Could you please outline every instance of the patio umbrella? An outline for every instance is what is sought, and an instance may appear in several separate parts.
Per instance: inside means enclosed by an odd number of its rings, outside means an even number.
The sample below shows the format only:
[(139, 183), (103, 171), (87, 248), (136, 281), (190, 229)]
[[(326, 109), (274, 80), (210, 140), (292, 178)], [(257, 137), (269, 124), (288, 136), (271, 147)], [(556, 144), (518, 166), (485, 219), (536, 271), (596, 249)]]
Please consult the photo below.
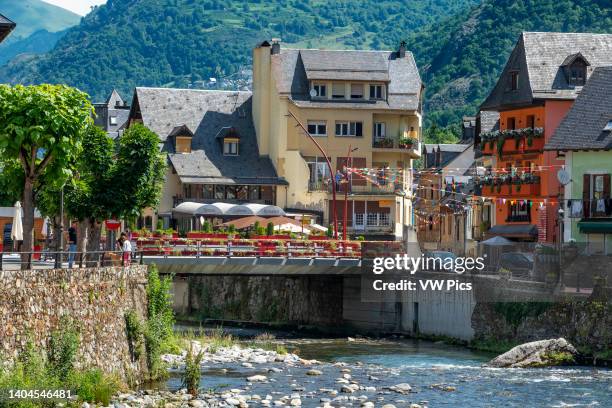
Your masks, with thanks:
[(489, 239), (482, 242), (482, 245), (491, 246), (506, 246), (513, 245), (513, 242), (503, 237), (499, 236), (495, 236), (495, 237)]
[(322, 232), (327, 232), (328, 228), (318, 224), (310, 224), (305, 227), (311, 230), (314, 230)]
[(12, 222), (11, 238), (15, 241), (22, 241), (23, 239), (22, 211), (21, 205), (19, 201), (17, 201), (14, 208), (14, 214)]
[(274, 226), (274, 231), (282, 231), (286, 232), (299, 233), (310, 234), (310, 232), (307, 228), (303, 228), (292, 223), (285, 223), (287, 224), (282, 224)]

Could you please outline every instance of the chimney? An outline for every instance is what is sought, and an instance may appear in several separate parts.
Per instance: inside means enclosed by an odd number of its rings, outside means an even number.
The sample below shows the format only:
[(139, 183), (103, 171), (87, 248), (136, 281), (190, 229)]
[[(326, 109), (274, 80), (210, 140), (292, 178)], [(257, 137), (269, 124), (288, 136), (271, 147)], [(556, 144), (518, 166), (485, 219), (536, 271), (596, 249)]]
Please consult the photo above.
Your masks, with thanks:
[(401, 41), (398, 51), (398, 58), (404, 58), (406, 53), (406, 43), (405, 41)]
[(277, 38), (273, 38), (272, 41), (271, 55), (275, 55), (280, 54), (280, 45), (281, 39)]

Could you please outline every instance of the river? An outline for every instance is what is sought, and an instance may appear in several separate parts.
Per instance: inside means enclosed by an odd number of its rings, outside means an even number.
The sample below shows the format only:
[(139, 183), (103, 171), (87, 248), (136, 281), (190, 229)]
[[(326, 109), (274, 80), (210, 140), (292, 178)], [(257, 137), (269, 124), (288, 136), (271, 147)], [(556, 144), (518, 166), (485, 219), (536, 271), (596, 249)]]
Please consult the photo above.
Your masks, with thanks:
[[(326, 363), (313, 367), (280, 367), (281, 371), (272, 368), (247, 368), (239, 364), (213, 365), (204, 368), (201, 384), (202, 389), (220, 391), (240, 388), (252, 394), (280, 396), (300, 393), (302, 406), (321, 406), (321, 400), (330, 401), (333, 406), (360, 406), (359, 396), (365, 396), (378, 407), (389, 403), (398, 407), (413, 404), (429, 407), (612, 407), (612, 370), (588, 367), (529, 369), (495, 369), (481, 367), (493, 355), (474, 352), (466, 348), (416, 340), (398, 340), (296, 339), (280, 340), (291, 351), (296, 351), (302, 358), (319, 360)], [(337, 379), (350, 372), (350, 380), (369, 388), (348, 394), (340, 392), (329, 395), (330, 390), (340, 390), (342, 385)], [(411, 393), (401, 394), (387, 388), (401, 383), (408, 383), (412, 388)], [(255, 374), (267, 375), (269, 382), (248, 384), (244, 379)], [(180, 388), (180, 379), (176, 375), (168, 380), (167, 387), (172, 390)], [(316, 368), (324, 374), (317, 376), (305, 375), (309, 368)]]

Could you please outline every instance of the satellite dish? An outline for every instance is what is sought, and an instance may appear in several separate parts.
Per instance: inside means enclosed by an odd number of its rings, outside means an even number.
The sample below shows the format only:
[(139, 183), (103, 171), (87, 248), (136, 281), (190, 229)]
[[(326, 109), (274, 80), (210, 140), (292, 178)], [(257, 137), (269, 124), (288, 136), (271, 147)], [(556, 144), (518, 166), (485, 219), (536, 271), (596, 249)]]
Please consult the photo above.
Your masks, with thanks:
[(309, 96), (313, 98), (317, 96), (317, 91), (315, 89), (311, 89), (309, 94), (311, 95)]
[(570, 183), (571, 179), (571, 177), (569, 173), (564, 169), (559, 169), (559, 171), (557, 173), (557, 178), (560, 183), (565, 186), (566, 185)]

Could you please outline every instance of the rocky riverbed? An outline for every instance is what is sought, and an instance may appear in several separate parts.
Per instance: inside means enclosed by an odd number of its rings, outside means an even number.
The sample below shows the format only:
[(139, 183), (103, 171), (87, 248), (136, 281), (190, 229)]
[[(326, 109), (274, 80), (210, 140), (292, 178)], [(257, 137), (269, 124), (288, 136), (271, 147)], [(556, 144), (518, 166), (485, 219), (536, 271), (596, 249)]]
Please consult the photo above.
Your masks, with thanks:
[[(392, 408), (398, 406), (416, 408), (427, 407), (427, 401), (419, 401), (410, 384), (399, 382), (390, 385), (381, 379), (397, 376), (398, 370), (360, 363), (349, 364), (343, 362), (327, 363), (312, 359), (304, 359), (295, 354), (272, 351), (259, 348), (247, 348), (236, 345), (231, 347), (220, 347), (213, 350), (194, 340), (191, 345), (194, 352), (204, 351), (201, 367), (204, 376), (225, 374), (231, 377), (243, 376), (243, 385), (220, 391), (210, 389), (202, 392), (194, 398), (183, 389), (175, 392), (143, 390), (136, 392), (120, 394), (113, 401), (115, 408), (147, 407), (236, 407), (260, 406), (264, 407), (335, 406), (376, 407)], [(178, 375), (184, 371), (186, 353), (179, 355), (163, 355), (163, 360), (169, 365), (171, 374)], [(433, 384), (444, 392), (452, 392), (456, 388), (443, 384)], [(328, 386), (317, 387), (318, 377), (324, 377)]]

